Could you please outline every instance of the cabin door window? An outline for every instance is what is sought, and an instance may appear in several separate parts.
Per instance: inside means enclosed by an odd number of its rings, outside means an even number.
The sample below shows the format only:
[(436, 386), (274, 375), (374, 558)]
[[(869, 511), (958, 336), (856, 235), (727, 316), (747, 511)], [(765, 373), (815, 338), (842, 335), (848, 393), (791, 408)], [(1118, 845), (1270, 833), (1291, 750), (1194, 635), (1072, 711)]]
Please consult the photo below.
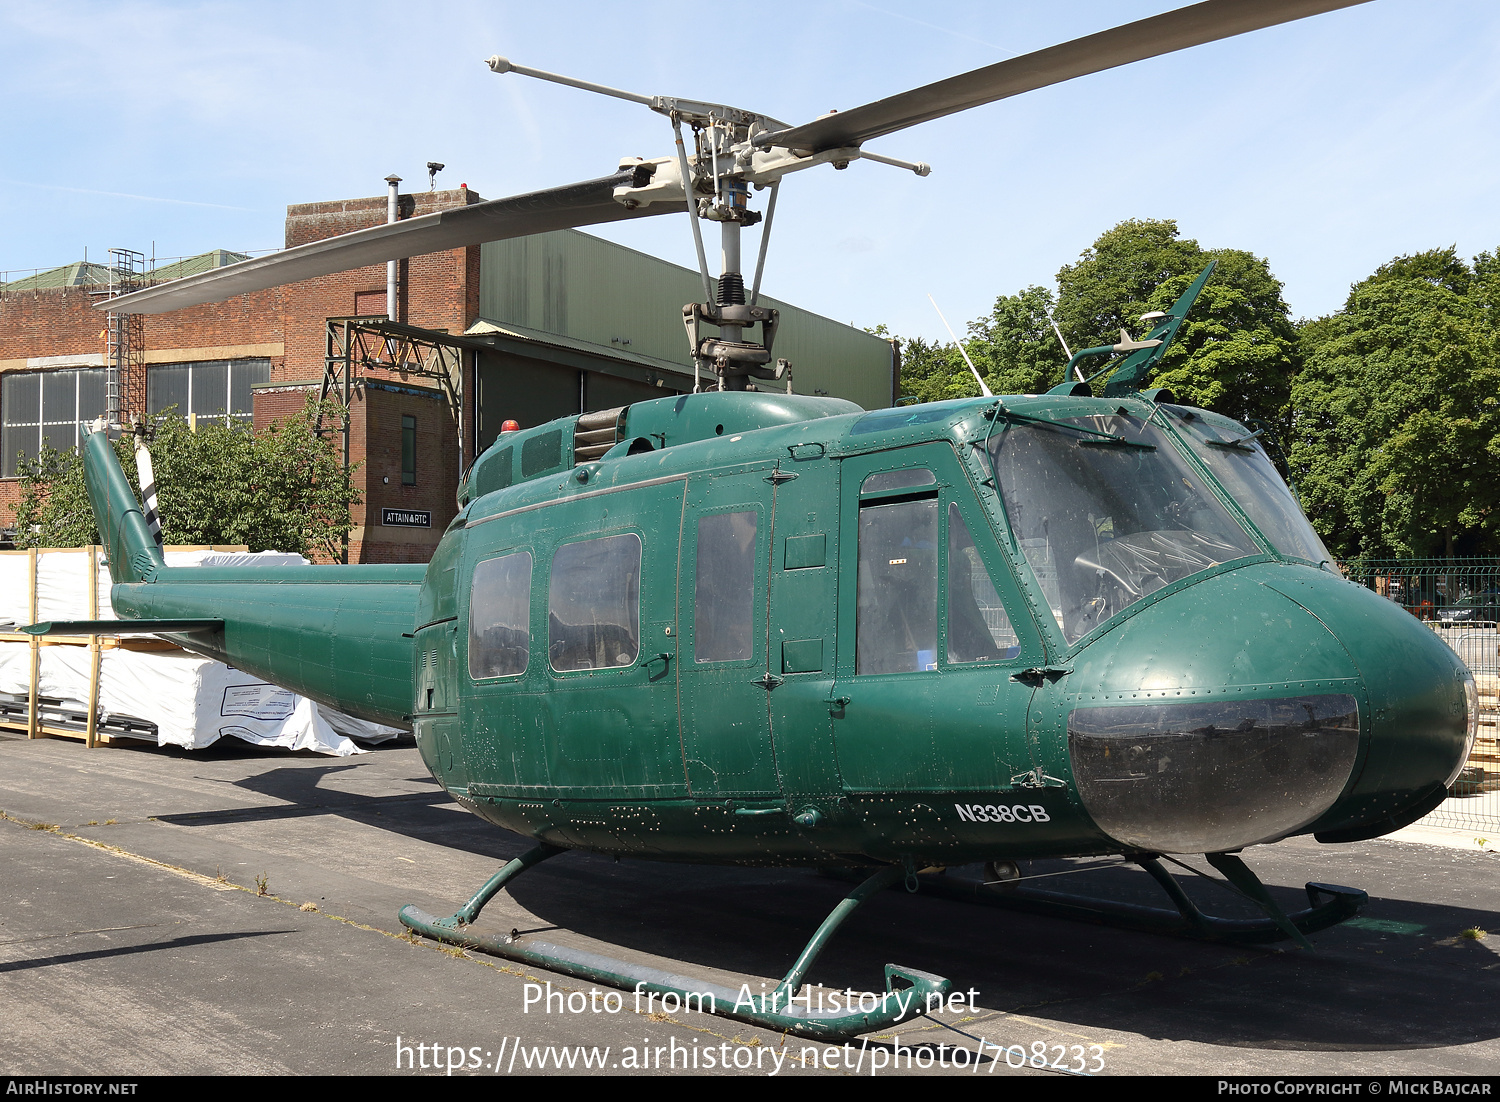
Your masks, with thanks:
[(948, 561), (946, 625), (947, 661), (951, 664), (965, 664), (1014, 658), (1019, 652), (1019, 638), (957, 504), (950, 502), (948, 506)]
[(479, 679), (523, 674), (527, 668), (529, 659), (532, 556), (522, 551), (482, 561), (476, 565), (471, 588), (468, 659), (471, 678)]
[(564, 672), (625, 667), (634, 664), (640, 652), (641, 539), (633, 532), (596, 539), (564, 544), (553, 557), (549, 594), (549, 657), (553, 670)]
[(873, 481), (880, 479), (876, 489), (886, 493), (909, 486), (914, 476), (932, 488), (917, 490), (922, 496), (906, 495), (862, 501), (859, 516), (859, 544), (856, 672), (863, 674), (937, 670), (939, 516), (937, 488), (930, 470), (882, 472), (866, 479), (865, 495)]

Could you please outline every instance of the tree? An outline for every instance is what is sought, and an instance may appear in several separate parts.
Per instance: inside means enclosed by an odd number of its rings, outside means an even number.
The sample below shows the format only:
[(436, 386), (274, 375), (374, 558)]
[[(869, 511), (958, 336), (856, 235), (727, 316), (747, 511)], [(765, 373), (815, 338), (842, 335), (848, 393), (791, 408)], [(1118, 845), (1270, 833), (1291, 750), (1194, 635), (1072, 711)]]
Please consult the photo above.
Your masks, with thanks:
[(1141, 317), (1155, 293), (1166, 281), (1182, 276), (1195, 277), (1206, 264), (1196, 240), (1181, 240), (1175, 220), (1127, 220), (1104, 232), (1072, 265), (1064, 265), (1056, 275), (1059, 290), (1056, 314), (1059, 325), (1074, 349), (1116, 343), (1121, 327), (1135, 334)]
[(921, 403), (955, 398), (977, 396), (979, 392), (955, 345), (931, 343), (919, 337), (901, 341), (901, 362), (900, 389), (902, 398), (914, 398)]
[(971, 340), (965, 345), (993, 393), (1000, 394), (1041, 393), (1062, 380), (1067, 360), (1049, 317), (1055, 305), (1051, 292), (1034, 284), (1014, 295), (1000, 296), (988, 316), (968, 324)]
[[(994, 393), (1038, 393), (1063, 381), (1067, 361), (1047, 313), (1051, 311), (1073, 350), (1117, 343), (1122, 328), (1139, 337), (1142, 313), (1168, 308), (1213, 259), (1219, 263), (1151, 383), (1170, 387), (1181, 401), (1247, 420), (1276, 425), (1284, 417), (1291, 380), (1298, 363), (1297, 336), (1277, 282), (1265, 261), (1239, 249), (1203, 250), (1194, 239), (1182, 239), (1172, 220), (1129, 220), (1102, 234), (1075, 264), (1063, 266), (1057, 274), (1058, 295), (1036, 285), (997, 299), (989, 315), (970, 323), (965, 348)], [(933, 345), (917, 340), (905, 342), (902, 393), (927, 401), (979, 393), (954, 345)], [(1084, 370), (1097, 370), (1104, 361), (1095, 361)]]
[(1194, 239), (1181, 239), (1174, 220), (1129, 220), (1102, 234), (1076, 264), (1065, 266), (1058, 273), (1057, 321), (1073, 348), (1114, 344), (1122, 327), (1133, 336), (1141, 335), (1141, 314), (1167, 310), (1212, 260), (1216, 269), (1151, 380), (1152, 385), (1169, 387), (1181, 402), (1222, 413), (1241, 421), (1278, 426), (1285, 416), (1291, 381), (1298, 365), (1296, 335), (1281, 288), (1265, 260), (1236, 249), (1203, 250)]
[(1500, 348), (1489, 297), (1494, 259), (1482, 253), (1471, 270), (1449, 248), (1395, 259), (1353, 287), (1342, 312), (1302, 325), (1305, 366), (1292, 389), (1293, 441), (1289, 457), (1307, 512), (1332, 552), (1343, 558), (1454, 554), (1463, 540), (1470, 552), (1494, 549), (1500, 530)]
[[(329, 439), (316, 437), (311, 431), (319, 409), (311, 398), (302, 413), (258, 433), (241, 424), (199, 423), (196, 433), (170, 411), (152, 418), (154, 439), (150, 446), (159, 499), (164, 543), (173, 544), (245, 544), (253, 551), (272, 549), (336, 559), (342, 539), (352, 528), (350, 507), (360, 500)], [(82, 460), (75, 449), (60, 453), (49, 449), (22, 466), (21, 502), (17, 508), (17, 547), (66, 547), (100, 543), (84, 484)], [(127, 436), (114, 446), (133, 488), (140, 494), (132, 441)]]

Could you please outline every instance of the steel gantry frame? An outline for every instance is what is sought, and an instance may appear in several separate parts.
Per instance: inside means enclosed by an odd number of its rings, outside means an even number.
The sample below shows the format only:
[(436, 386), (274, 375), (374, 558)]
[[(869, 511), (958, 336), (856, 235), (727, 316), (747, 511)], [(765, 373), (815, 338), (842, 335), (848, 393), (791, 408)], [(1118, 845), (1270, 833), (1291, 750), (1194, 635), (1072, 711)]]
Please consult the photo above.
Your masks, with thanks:
[[(459, 472), (466, 470), (464, 405), (465, 351), (476, 352), (491, 349), (486, 342), (396, 322), (382, 316), (327, 317), (325, 329), (325, 369), (319, 393), (319, 408), (313, 432), (321, 438), (336, 433), (341, 437), (343, 467), (347, 475), (351, 465), (350, 427), (353, 392), (356, 378), (374, 369), (393, 373), (402, 381), (412, 377), (436, 380), (445, 397), (456, 428)], [(324, 425), (330, 399), (339, 410), (337, 427)], [(346, 534), (341, 551), (341, 561), (348, 562), (348, 538)]]

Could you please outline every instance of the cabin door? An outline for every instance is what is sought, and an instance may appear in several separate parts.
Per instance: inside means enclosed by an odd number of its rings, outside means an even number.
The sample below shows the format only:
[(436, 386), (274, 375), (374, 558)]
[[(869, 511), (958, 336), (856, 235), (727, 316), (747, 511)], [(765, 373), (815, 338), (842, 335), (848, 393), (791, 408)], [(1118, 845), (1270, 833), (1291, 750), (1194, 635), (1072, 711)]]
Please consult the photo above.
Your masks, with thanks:
[(689, 480), (681, 531), (681, 573), (678, 587), (680, 632), (678, 674), (683, 761), (691, 794), (698, 797), (777, 797), (780, 788), (769, 726), (767, 675), (767, 584), (773, 523), (774, 463), (697, 474)]
[(805, 809), (828, 807), (842, 793), (830, 722), (839, 587), (838, 462), (826, 457), (819, 445), (804, 445), (780, 463), (777, 473), (771, 582), (770, 674), (776, 679), (770, 695), (771, 719), (782, 785), (794, 816)]
[(998, 791), (1034, 766), (1025, 731), (1032, 687), (1016, 673), (1043, 663), (1041, 641), (1020, 600), (1016, 582), (968, 476), (947, 443), (932, 443), (844, 460), (842, 475), (842, 576), (848, 581), (839, 595), (839, 652), (833, 727), (842, 779), (850, 793)]

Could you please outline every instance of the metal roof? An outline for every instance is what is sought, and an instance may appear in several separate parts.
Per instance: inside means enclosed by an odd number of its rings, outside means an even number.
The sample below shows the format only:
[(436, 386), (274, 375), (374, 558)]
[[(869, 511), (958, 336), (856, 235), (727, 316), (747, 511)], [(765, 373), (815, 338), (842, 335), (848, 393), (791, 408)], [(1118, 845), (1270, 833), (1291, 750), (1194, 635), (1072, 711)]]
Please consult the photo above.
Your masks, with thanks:
[[(110, 265), (84, 261), (78, 261), (8, 282), (0, 282), (0, 291), (17, 292), (80, 286), (108, 286), (111, 270)], [(217, 268), (248, 259), (248, 255), (222, 249), (214, 249), (202, 254), (179, 259), (155, 268), (145, 274), (146, 279), (152, 282), (161, 282)]]

